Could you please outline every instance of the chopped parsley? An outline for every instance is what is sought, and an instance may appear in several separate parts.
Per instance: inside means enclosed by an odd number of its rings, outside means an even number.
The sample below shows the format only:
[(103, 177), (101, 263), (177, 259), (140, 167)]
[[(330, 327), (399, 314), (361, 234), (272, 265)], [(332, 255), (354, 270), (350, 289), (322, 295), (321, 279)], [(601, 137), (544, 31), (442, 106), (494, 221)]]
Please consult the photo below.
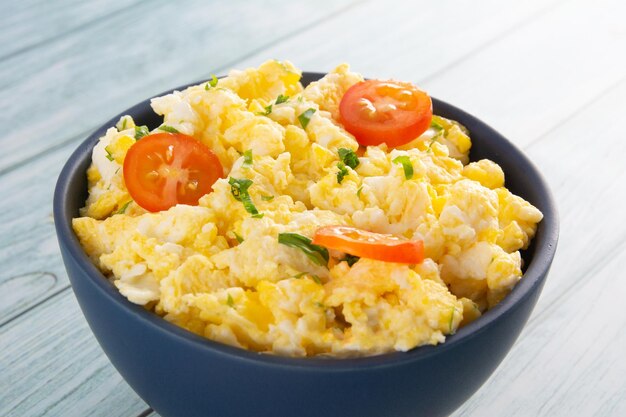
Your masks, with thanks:
[(212, 74), (212, 79), (205, 84), (205, 90), (207, 90), (207, 91), (212, 87), (216, 87), (218, 83), (218, 80), (215, 74)]
[(124, 117), (121, 119), (123, 120), (122, 123), (120, 131), (121, 130), (125, 130), (127, 125), (127, 119), (128, 118)]
[(350, 149), (344, 148), (339, 148), (338, 153), (341, 160), (345, 165), (351, 167), (349, 168), (355, 169), (360, 163), (359, 159), (355, 152)]
[(227, 303), (229, 307), (234, 308), (234, 301), (230, 294), (228, 294)]
[(135, 139), (138, 140), (150, 134), (148, 127), (144, 125), (145, 126), (135, 126)]
[(114, 161), (114, 158), (110, 150), (107, 145), (104, 149), (106, 153), (106, 158), (110, 161)]
[(451, 312), (449, 323), (449, 333), (452, 334), (453, 332), (453, 322), (455, 310), (456, 310), (454, 306), (453, 305)]
[(295, 233), (280, 233), (278, 236), (278, 242), (287, 246), (301, 250), (308, 258), (316, 264), (322, 266), (327, 266), (329, 259), (329, 254), (327, 249), (321, 246), (312, 244), (312, 240), (305, 236)]
[(275, 198), (274, 197), (273, 195), (265, 196), (267, 195), (262, 195), (261, 198), (263, 201), (271, 201)]
[(298, 116), (298, 119), (303, 129), (306, 129), (309, 123), (312, 116), (316, 111), (314, 108), (310, 108), (308, 109)]
[(114, 214), (121, 214), (125, 213), (126, 210), (132, 201), (133, 200), (130, 200), (127, 202), (117, 210)]
[(250, 166), (253, 162), (253, 158), (252, 151), (250, 148), (249, 150), (247, 150), (243, 153), (244, 159), (244, 165)]
[(283, 95), (281, 94), (276, 98), (275, 103), (276, 105), (281, 104), (286, 102), (289, 100), (289, 96)]
[(363, 186), (360, 186), (357, 191), (356, 195), (358, 196), (356, 197), (360, 197), (361, 195), (361, 191), (362, 193)]
[(325, 305), (323, 303), (319, 302), (315, 302), (315, 305), (320, 308), (325, 308)]
[(306, 272), (303, 272), (299, 273), (293, 276), (292, 278), (296, 279), (300, 279), (301, 278), (308, 273)]
[(345, 176), (349, 174), (349, 172), (346, 166), (343, 162), (339, 162), (337, 165), (339, 169), (339, 171), (337, 173), (337, 180), (339, 184), (341, 184)]
[(258, 112), (255, 114), (263, 116), (267, 116), (272, 113), (273, 106), (274, 105), (270, 104), (263, 109), (266, 109), (262, 112)]
[(346, 254), (345, 258), (341, 260), (347, 262), (350, 267), (352, 267), (354, 264), (360, 260), (360, 257), (348, 254)]
[(255, 206), (252, 201), (248, 191), (249, 187), (253, 184), (253, 181), (248, 179), (236, 179), (229, 176), (229, 184), (231, 187), (231, 193), (236, 200), (242, 202), (247, 212), (251, 214), (255, 218), (259, 218), (263, 217), (263, 214), (260, 214)]
[(404, 173), (407, 180), (412, 178), (414, 173), (413, 167), (412, 165), (409, 157), (405, 155), (401, 155), (403, 156), (399, 156), (392, 160), (393, 163), (400, 163), (403, 167)]
[(238, 243), (242, 243), (244, 241), (243, 237), (236, 232), (233, 231), (233, 233), (235, 237), (238, 242)]
[(313, 279), (313, 281), (319, 285), (322, 285), (322, 283), (319, 277), (320, 276), (318, 276), (314, 274), (310, 274), (312, 279)]
[(430, 127), (435, 130), (435, 134), (434, 135), (431, 139), (428, 146), (428, 152), (430, 152), (433, 144), (444, 134), (445, 130), (445, 128), (435, 120), (431, 120), (431, 124)]
[(162, 125), (157, 128), (160, 130), (171, 133), (180, 133), (178, 130), (173, 127), (166, 125)]
[(435, 120), (431, 120), (431, 122), (430, 127), (434, 129), (437, 133), (445, 130), (445, 128)]

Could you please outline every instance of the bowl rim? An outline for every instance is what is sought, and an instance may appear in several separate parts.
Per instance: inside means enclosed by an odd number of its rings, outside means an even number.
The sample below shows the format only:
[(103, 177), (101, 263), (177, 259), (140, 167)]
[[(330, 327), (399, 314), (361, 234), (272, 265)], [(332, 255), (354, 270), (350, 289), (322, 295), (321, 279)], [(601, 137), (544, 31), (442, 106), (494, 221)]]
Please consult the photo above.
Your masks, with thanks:
[[(454, 106), (432, 97), (434, 108), (451, 112), (480, 125), (488, 134), (505, 143), (516, 153), (515, 157), (526, 167), (525, 175), (532, 180), (541, 195), (543, 219), (539, 226), (542, 233), (535, 236), (536, 244), (532, 260), (527, 267), (523, 277), (500, 303), (486, 312), (477, 320), (459, 329), (455, 334), (446, 336), (445, 342), (434, 345), (418, 346), (406, 352), (391, 352), (372, 356), (343, 358), (322, 356), (310, 357), (290, 357), (252, 351), (227, 345), (195, 334), (166, 320), (157, 314), (127, 300), (96, 267), (84, 251), (71, 225), (73, 216), (67, 204), (69, 187), (78, 175), (87, 175), (81, 168), (87, 158), (91, 158), (92, 149), (107, 129), (115, 125), (121, 116), (149, 107), (151, 99), (209, 81), (203, 80), (174, 88), (153, 96), (123, 111), (96, 129), (77, 147), (63, 166), (55, 188), (53, 204), (54, 222), (59, 242), (83, 272), (81, 279), (90, 279), (102, 296), (107, 298), (124, 311), (147, 326), (194, 349), (210, 352), (229, 360), (253, 363), (258, 366), (267, 366), (310, 371), (350, 372), (356, 370), (370, 370), (398, 366), (410, 362), (422, 360), (449, 350), (474, 338), (510, 314), (521, 301), (531, 296), (536, 286), (541, 286), (547, 275), (556, 251), (559, 231), (558, 213), (553, 196), (543, 176), (523, 152), (507, 139), (484, 122)], [(303, 71), (302, 76), (314, 80), (321, 78), (325, 73)]]

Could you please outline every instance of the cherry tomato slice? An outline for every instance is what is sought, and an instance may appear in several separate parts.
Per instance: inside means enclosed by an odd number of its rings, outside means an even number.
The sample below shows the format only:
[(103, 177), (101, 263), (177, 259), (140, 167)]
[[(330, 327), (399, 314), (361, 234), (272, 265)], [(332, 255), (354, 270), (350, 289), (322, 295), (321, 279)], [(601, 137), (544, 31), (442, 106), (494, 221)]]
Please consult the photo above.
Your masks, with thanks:
[(312, 241), (313, 244), (340, 251), (356, 256), (365, 258), (398, 263), (414, 264), (422, 262), (424, 258), (424, 245), (422, 240), (408, 240), (391, 235), (371, 232), (352, 227), (344, 226), (325, 226), (317, 230)]
[(384, 143), (391, 147), (401, 146), (415, 139), (429, 128), (432, 116), (432, 102), (429, 95), (410, 83), (395, 81), (367, 80), (356, 84), (347, 90), (341, 100), (339, 108), (341, 121), (347, 131), (353, 134), (358, 142), (363, 146), (377, 145)]
[(217, 156), (203, 144), (191, 137), (183, 134), (157, 133), (143, 137), (130, 147), (125, 158), (123, 171), (125, 184), (131, 196), (136, 203), (148, 211), (154, 212), (168, 209), (177, 204), (197, 205), (200, 197), (212, 191), (212, 186), (219, 178), (223, 177), (223, 168)]

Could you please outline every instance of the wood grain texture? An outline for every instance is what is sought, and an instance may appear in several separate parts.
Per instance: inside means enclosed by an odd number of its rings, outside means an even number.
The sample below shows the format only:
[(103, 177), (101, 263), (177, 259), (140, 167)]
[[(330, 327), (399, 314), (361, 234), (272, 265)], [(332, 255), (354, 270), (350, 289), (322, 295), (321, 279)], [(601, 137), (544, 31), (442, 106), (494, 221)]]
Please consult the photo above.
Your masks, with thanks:
[[(500, 3), (442, 2), (421, 12), (423, 5), (418, 2), (411, 3), (416, 10), (404, 10), (410, 6), (402, 2), (370, 3), (348, 15), (329, 20), (313, 29), (292, 38), (244, 61), (245, 65), (258, 63), (266, 53), (281, 58), (287, 57), (303, 68), (325, 71), (345, 60), (356, 70), (372, 77), (390, 77), (415, 80), (435, 96), (467, 110), (491, 124), (519, 145), (524, 146), (577, 111), (583, 103), (596, 99), (626, 74), (626, 54), (616, 52), (626, 50), (626, 30), (623, 23), (626, 7), (620, 0), (575, 0), (550, 2), (532, 1), (499, 7)], [(375, 37), (369, 35), (370, 27), (360, 24), (371, 15), (385, 15), (397, 29)], [(308, 39), (317, 39), (331, 47), (312, 51), (301, 50), (300, 46)], [(351, 28), (347, 41), (352, 46), (348, 49), (332, 39), (346, 26)], [(415, 16), (411, 26), (406, 23), (406, 15)], [(395, 13), (385, 14), (390, 6)], [(444, 13), (452, 8), (456, 9), (454, 13)]]
[(131, 12), (114, 14), (103, 20), (97, 20), (70, 36), (62, 36), (42, 46), (0, 61), (0, 112), (4, 126), (10, 121), (11, 129), (0, 137), (0, 172), (47, 150), (84, 137), (99, 124), (135, 103), (169, 88), (184, 84), (209, 73), (223, 71), (231, 67), (231, 63), (284, 37), (290, 36), (330, 15), (337, 14), (359, 0), (307, 2), (289, 2), (282, 0), (268, 0), (261, 2), (238, 1), (211, 3), (199, 0), (191, 0), (183, 2), (143, 2), (134, 7)]
[[(73, 148), (91, 130), (118, 111), (165, 88), (230, 68), (257, 64), (268, 58), (290, 59), (303, 69), (325, 71), (344, 61), (369, 76), (419, 80), (433, 94), (466, 109), (489, 122), (525, 148), (552, 186), (561, 214), (561, 238), (553, 268), (537, 308), (517, 344), (490, 380), (454, 416), (626, 416), (625, 319), (619, 298), (626, 289), (621, 271), (626, 251), (626, 226), (622, 220), (626, 194), (626, 168), (621, 160), (626, 151), (622, 128), (626, 98), (625, 5), (613, 0), (565, 0), (516, 2), (505, 7), (495, 1), (389, 2), (307, 4), (274, 0), (256, 5), (240, 2), (223, 4), (189, 1), (177, 7), (165, 2), (139, 3), (128, 13), (106, 15), (101, 5), (68, 1), (50, 2), (32, 1), (11, 3), (9, 25), (0, 27), (0, 40), (19, 36), (18, 46), (0, 42), (0, 114), (8, 128), (0, 138), (0, 265), (0, 416), (95, 415), (156, 417), (117, 374), (97, 346), (69, 290), (50, 218), (52, 190), (61, 166)], [(42, 23), (40, 31), (21, 24), (29, 18)], [(386, 30), (374, 30), (366, 22), (387, 22)], [(76, 16), (68, 25), (54, 25), (65, 16)]]
[[(5, 242), (6, 249), (0, 258), (6, 265), (5, 272), (0, 281), (9, 279), (16, 274), (30, 274), (34, 269), (24, 270), (23, 258), (29, 260), (28, 266), (45, 270), (44, 265), (54, 265), (47, 269), (60, 278), (48, 291), (23, 302), (18, 309), (8, 309), (11, 313), (7, 319), (19, 314), (50, 294), (56, 293), (68, 285), (60, 260), (54, 261), (56, 254), (56, 241), (53, 228), (44, 213), (34, 214), (24, 218), (19, 203), (30, 197), (38, 208), (46, 207), (51, 198), (54, 182), (63, 162), (76, 141), (81, 140), (86, 133), (76, 138), (59, 137), (60, 149), (55, 149), (30, 164), (20, 167), (14, 174), (10, 172), (0, 178), (0, 184), (5, 183), (11, 197), (0, 203), (0, 226), (6, 235), (19, 237), (16, 242)], [(444, 21), (444, 27), (428, 25), (428, 21), (436, 21), (436, 17), (444, 14), (450, 3), (443, 3), (431, 10), (430, 14), (419, 13), (419, 6), (409, 12), (424, 19), (409, 27), (432, 27), (432, 37), (442, 30), (456, 35), (448, 43), (459, 43), (458, 49), (446, 55), (424, 61), (437, 63), (427, 71), (436, 71), (438, 67), (451, 65), (459, 54), (464, 54), (503, 32), (508, 31), (531, 16), (541, 13), (543, 4), (537, 1), (525, 9), (502, 11), (498, 19), (487, 18), (484, 12), (487, 8), (493, 8), (495, 3), (484, 4), (483, 9), (477, 8), (470, 2), (456, 3), (460, 10)], [(336, 45), (332, 40), (342, 25), (352, 26), (368, 17), (384, 15), (387, 20), (398, 19), (396, 26), (401, 27), (403, 3), (399, 2), (383, 7), (378, 3), (368, 2), (343, 15), (335, 14), (331, 20), (331, 28), (325, 23), (304, 31), (302, 35), (286, 39), (277, 46), (255, 56), (252, 60), (263, 61), (284, 47), (287, 52), (299, 56), (301, 51), (315, 56), (321, 48), (299, 48), (298, 45), (311, 43), (305, 38), (318, 39), (331, 45)], [(452, 30), (468, 19), (476, 21), (481, 33), (466, 38)], [(70, 116), (77, 117), (77, 112), (84, 115), (84, 111), (77, 103), (77, 107), (51, 113), (53, 118), (65, 111)], [(416, 73), (422, 66), (422, 62), (407, 62), (400, 68), (407, 74), (412, 67)], [(18, 144), (13, 145), (27, 152), (49, 144), (45, 141), (32, 147)], [(377, 41), (378, 37), (356, 32), (356, 38), (347, 38), (346, 42), (352, 43), (360, 36), (369, 36), (368, 40)], [(62, 76), (60, 84), (72, 83), (73, 71)], [(37, 255), (40, 244), (53, 250), (45, 252), (53, 257)], [(335, 63), (342, 61), (341, 50), (331, 51)], [(245, 59), (233, 65), (241, 68), (253, 64), (250, 59)], [(371, 61), (371, 54), (367, 53), (369, 60), (365, 65), (382, 65), (380, 60)], [(113, 113), (120, 111), (127, 104), (117, 104)], [(67, 51), (75, 55), (84, 53), (76, 48)], [(189, 82), (189, 78), (168, 85)], [(157, 8), (153, 13), (158, 16), (163, 12)], [(156, 74), (169, 69), (159, 67)], [(447, 45), (443, 44), (440, 50), (448, 51)], [(100, 91), (107, 86), (93, 86)], [(111, 94), (107, 92), (104, 96), (109, 100)], [(137, 72), (128, 76), (138, 78)], [(371, 42), (359, 42), (364, 46)], [(361, 47), (360, 52), (370, 49)], [(334, 64), (328, 63), (326, 70)], [(133, 95), (127, 90), (125, 95)], [(81, 104), (87, 99), (82, 97)], [(328, 40), (322, 36), (331, 36)], [(34, 163), (38, 168), (32, 169)], [(392, 43), (393, 39), (385, 39)], [(68, 129), (69, 134), (74, 130)], [(0, 324), (3, 319), (0, 315)]]
[(621, 0), (576, 0), (562, 3), (518, 30), (511, 33), (464, 61), (462, 65), (453, 67), (439, 74), (428, 82), (428, 87), (435, 94), (469, 111), (490, 122), (506, 136), (523, 146), (544, 133), (548, 126), (554, 126), (565, 120), (585, 103), (593, 100), (605, 92), (626, 74), (626, 54), (616, 51), (626, 51), (626, 30), (624, 24), (626, 5)]
[[(68, 283), (59, 256), (52, 220), (51, 200), (55, 182), (62, 165), (78, 142), (86, 137), (87, 132), (72, 138), (77, 123), (59, 125), (59, 136), (55, 138), (39, 133), (21, 131), (18, 123), (12, 125), (8, 135), (0, 137), (0, 143), (7, 152), (0, 153), (0, 167), (2, 158), (10, 155), (12, 150), (28, 153), (45, 152), (40, 157), (14, 165), (3, 173), (0, 168), (0, 187), (7, 196), (0, 201), (0, 235), (13, 238), (0, 240), (0, 258), (3, 268), (0, 278), (0, 287), (6, 282), (19, 297), (12, 296), (0, 311), (0, 324), (17, 316), (43, 299), (67, 287)], [(245, 7), (243, 2), (223, 8), (198, 29), (203, 37), (215, 32), (212, 36), (216, 43), (232, 49), (235, 42), (242, 42), (241, 38), (233, 37), (232, 28), (227, 28), (238, 18), (252, 19), (256, 12), (260, 18), (269, 10), (280, 6), (282, 17), (302, 25), (316, 18), (322, 18), (325, 14), (336, 12), (341, 5), (346, 6), (347, 2), (326, 8), (323, 12), (310, 10), (306, 7), (290, 6), (270, 2), (256, 7), (265, 11)], [(57, 118), (81, 119), (89, 105), (89, 98), (82, 95), (77, 103), (47, 112), (42, 126), (35, 127), (39, 131), (54, 131)], [(76, 81), (73, 72), (50, 71), (50, 76), (56, 79), (57, 85), (72, 84)], [(285, 24), (276, 30), (269, 30), (271, 25), (278, 25), (275, 16), (256, 28), (278, 36), (291, 28)], [(255, 48), (254, 42), (247, 42), (246, 48), (238, 48), (236, 53), (224, 50), (219, 62), (235, 56), (241, 58), (248, 48)], [(101, 85), (94, 86), (94, 93), (105, 97), (110, 94), (109, 88), (114, 80), (108, 79)], [(131, 105), (131, 101), (126, 104), (116, 103), (113, 110), (105, 109), (108, 114), (101, 120), (90, 122), (100, 124), (107, 118)], [(54, 282), (42, 279), (34, 281), (22, 278), (38, 272), (47, 272), (43, 277), (57, 276)], [(151, 73), (156, 78), (166, 77), (173, 67), (157, 66)], [(97, 33), (78, 41), (79, 34), (69, 37), (62, 42), (77, 42), (84, 47)], [(72, 47), (67, 50), (68, 59), (74, 59), (85, 52), (80, 48)], [(173, 10), (155, 8), (152, 12), (157, 19), (165, 18)], [(25, 100), (19, 104), (24, 112), (33, 106), (33, 101)], [(139, 81), (144, 78), (140, 68), (129, 75)], [(26, 202), (34, 208), (25, 217), (23, 207)], [(196, 55), (200, 47), (196, 45), (185, 50)], [(202, 11), (203, 2), (196, 2), (195, 7), (196, 14)], [(171, 36), (168, 42), (182, 42), (182, 37)], [(188, 82), (191, 78), (181, 79), (167, 86)], [(224, 20), (217, 28), (210, 26), (220, 18)], [(154, 59), (159, 58), (158, 50), (152, 45)], [(255, 42), (267, 42), (266, 37), (260, 35)], [(183, 24), (179, 23), (167, 30), (174, 31)], [(9, 95), (0, 92), (0, 102)], [(193, 8), (186, 17), (192, 21)], [(117, 38), (117, 43), (110, 46), (118, 46), (123, 38)], [(117, 93), (129, 95), (128, 91), (122, 90)], [(106, 57), (115, 56), (107, 50)], [(43, 48), (45, 53), (53, 53), (49, 49)], [(35, 291), (30, 286), (34, 284), (38, 285)], [(249, 30), (254, 29), (256, 25), (250, 24)], [(176, 65), (183, 66), (187, 64), (183, 61)], [(75, 70), (85, 71), (84, 66)], [(110, 38), (98, 40), (104, 43)], [(146, 98), (147, 94), (134, 100)], [(126, 19), (135, 19), (132, 14)], [(87, 129), (93, 129), (97, 125), (92, 125)], [(7, 78), (0, 77), (0, 83)], [(90, 79), (90, 74), (82, 74)], [(159, 90), (168, 88), (162, 85)], [(237, 36), (246, 36), (245, 32)], [(151, 49), (148, 43), (145, 48)], [(83, 31), (89, 33), (90, 28)]]
[[(483, 108), (492, 109), (494, 101), (500, 104), (503, 95), (497, 90), (490, 95), (480, 91), (484, 86), (511, 83), (508, 94), (534, 94), (551, 83), (550, 76), (535, 72), (533, 86), (527, 86), (521, 81), (512, 83), (512, 74), (523, 74), (514, 69), (494, 67), (493, 61), (500, 61), (501, 66), (518, 61), (517, 38), (528, 38), (528, 44), (534, 44), (551, 35), (555, 17), (570, 3), (564, 0), (513, 2), (502, 8), (501, 2), (493, 0), (479, 2), (446, 0), (425, 6), (424, 2), (393, 1), (370, 2), (343, 16), (334, 17), (311, 29), (250, 57), (237, 65), (242, 66), (259, 64), (267, 55), (291, 60), (302, 68), (315, 71), (328, 71), (339, 63), (348, 62), (354, 70), (373, 78), (394, 78), (414, 81), (429, 91), (433, 96), (447, 100), (500, 127), (499, 119), (490, 116)], [(370, 20), (379, 15), (386, 23), (387, 29), (372, 33), (371, 27), (361, 23)], [(554, 119), (537, 119), (532, 121), (540, 126), (539, 133), (553, 125)], [(303, 50), (302, 45), (314, 39), (327, 47)], [(551, 54), (552, 45), (537, 48), (537, 54)], [(586, 74), (574, 73), (572, 77), (578, 77), (577, 82), (587, 83)], [(531, 118), (536, 114), (530, 106), (521, 113)], [(566, 62), (571, 51), (565, 51), (561, 58)], [(584, 16), (584, 9), (579, 5), (574, 9)], [(473, 63), (471, 72), (466, 70), (466, 62)], [(472, 102), (462, 95), (471, 92)], [(342, 37), (342, 43), (336, 40), (339, 33)], [(501, 43), (505, 50), (496, 49)], [(538, 32), (537, 21), (542, 26)], [(506, 45), (516, 45), (507, 50)]]
[(626, 224), (621, 220), (626, 199), (626, 167), (623, 162), (626, 146), (623, 131), (623, 103), (626, 98), (626, 79), (600, 99), (569, 120), (541, 137), (526, 150), (532, 159), (542, 166), (560, 205), (561, 219), (560, 242), (552, 269), (539, 302), (524, 332), (504, 362), (484, 387), (454, 415), (458, 417), (493, 415), (522, 416), (623, 416), (626, 409), (626, 361), (621, 357), (626, 350), (626, 319), (620, 299), (626, 290), (626, 282), (621, 278), (626, 254)]
[(133, 7), (140, 3), (136, 0), (112, 0), (106, 1), (58, 0), (54, 1), (38, 0), (26, 1), (7, 2), (8, 10), (3, 10), (3, 20), (0, 29), (0, 60), (20, 54), (29, 53), (32, 49), (37, 48), (53, 42), (62, 37), (71, 35), (98, 21), (107, 20), (117, 14), (131, 12)]
[(3, 417), (52, 416), (132, 416), (140, 413), (145, 407), (144, 403), (129, 387), (111, 365), (88, 328), (72, 292), (66, 291), (26, 315), (21, 323), (13, 322), (0, 328), (0, 367), (2, 374), (0, 381), (1, 402), (0, 413)]
[(52, 217), (52, 195), (59, 172), (76, 145), (70, 144), (38, 159), (36, 164), (22, 166), (0, 177), (0, 188), (3, 192), (0, 202), (0, 248), (0, 263), (3, 267), (0, 273), (0, 325), (18, 316), (41, 301), (70, 286), (61, 260)]

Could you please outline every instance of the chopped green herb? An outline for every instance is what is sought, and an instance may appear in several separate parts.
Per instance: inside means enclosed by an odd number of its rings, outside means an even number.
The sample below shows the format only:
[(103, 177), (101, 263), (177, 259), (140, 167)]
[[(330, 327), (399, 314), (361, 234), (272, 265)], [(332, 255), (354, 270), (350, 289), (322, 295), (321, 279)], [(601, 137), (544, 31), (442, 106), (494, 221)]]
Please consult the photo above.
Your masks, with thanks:
[(133, 200), (131, 200), (127, 202), (117, 210), (114, 214), (121, 214), (125, 213), (126, 210), (132, 201)]
[(295, 233), (280, 233), (278, 236), (278, 242), (287, 246), (299, 249), (312, 261), (316, 264), (322, 266), (327, 266), (329, 258), (328, 250), (326, 248), (312, 244), (312, 240), (305, 236)]
[(455, 310), (456, 310), (454, 306), (453, 305), (452, 309), (449, 322), (449, 333), (452, 334), (453, 332), (453, 322)]
[(243, 237), (238, 234), (238, 233), (233, 231), (233, 235), (234, 233), (236, 240), (239, 242), (237, 243), (242, 243), (244, 241)]
[(252, 214), (251, 218), (259, 218), (259, 219), (264, 217), (264, 213), (255, 213), (257, 214)]
[(289, 100), (289, 96), (283, 95), (281, 94), (276, 98), (275, 103), (276, 105), (281, 104), (286, 102)]
[(262, 112), (258, 112), (255, 114), (263, 116), (267, 116), (270, 114), (271, 114), (273, 106), (274, 105), (270, 104), (264, 108), (266, 110)]
[(439, 137), (439, 135), (436, 135), (431, 138), (431, 139), (428, 146), (427, 152), (432, 152), (432, 145), (436, 142)]
[(272, 195), (267, 196), (263, 195), (262, 194), (261, 199), (264, 201), (272, 201), (274, 198), (274, 196)]
[(205, 90), (209, 91), (210, 87), (216, 87), (218, 83), (218, 80), (215, 74), (212, 74), (212, 79), (205, 84)]
[(118, 167), (115, 172), (116, 175), (120, 170), (120, 168)]
[(322, 283), (319, 277), (320, 276), (318, 276), (314, 274), (310, 274), (312, 279), (313, 279), (313, 281), (319, 285), (322, 285)]
[(229, 184), (231, 187), (231, 193), (236, 200), (242, 202), (245, 208), (248, 213), (252, 214), (252, 217), (259, 218), (264, 216), (259, 213), (252, 201), (248, 191), (249, 187), (253, 184), (253, 181), (248, 179), (236, 179), (229, 176)]
[(405, 177), (407, 180), (412, 178), (414, 173), (413, 167), (412, 165), (409, 157), (405, 155), (401, 155), (403, 156), (399, 156), (392, 160), (393, 163), (399, 163), (403, 166)]
[(339, 184), (341, 184), (345, 176), (349, 174), (349, 172), (344, 163), (343, 162), (339, 162), (337, 165), (339, 169), (339, 171), (337, 173), (337, 180)]
[(435, 130), (435, 134), (434, 135), (431, 139), (428, 146), (428, 152), (432, 152), (432, 145), (444, 134), (445, 130), (445, 129), (441, 124), (434, 120), (431, 120), (431, 124), (430, 127)]
[(325, 308), (325, 305), (323, 303), (319, 302), (315, 302), (315, 305), (320, 308)]
[(306, 129), (309, 123), (312, 116), (316, 111), (314, 108), (310, 108), (308, 109), (298, 116), (298, 119), (303, 129)]
[(299, 95), (301, 96), (298, 96), (297, 101), (300, 103), (304, 102), (303, 101), (303, 96)]
[(431, 122), (430, 127), (434, 129), (436, 132), (440, 132), (445, 130), (445, 128), (435, 120), (431, 120)]
[(338, 153), (341, 160), (345, 165), (351, 167), (349, 168), (355, 169), (360, 163), (359, 159), (355, 152), (350, 149), (344, 148), (339, 148)]
[(138, 140), (150, 134), (148, 127), (144, 125), (145, 126), (135, 126), (135, 139)]
[(253, 161), (253, 159), (252, 150), (250, 149), (248, 150), (247, 150), (243, 153), (244, 159), (244, 165), (252, 165)]
[(127, 119), (128, 118), (124, 117), (123, 117), (122, 121), (123, 119), (122, 125), (120, 130), (125, 130), (126, 128), (127, 123)]
[(173, 133), (180, 133), (178, 130), (173, 127), (166, 125), (161, 125), (158, 129), (166, 132)]
[(228, 294), (227, 303), (229, 307), (234, 308), (234, 301), (230, 294)]
[(348, 254), (347, 253), (345, 257), (342, 261), (346, 261), (351, 268), (358, 260), (359, 262), (360, 257)]
[(360, 186), (357, 191), (357, 197), (360, 197), (361, 195), (361, 191), (362, 193), (363, 186)]
[(300, 273), (299, 273), (293, 276), (292, 278), (299, 279), (303, 277), (303, 276), (307, 274), (307, 272), (302, 272)]
[(104, 148), (106, 153), (106, 158), (110, 161), (114, 161), (114, 158), (108, 146)]

